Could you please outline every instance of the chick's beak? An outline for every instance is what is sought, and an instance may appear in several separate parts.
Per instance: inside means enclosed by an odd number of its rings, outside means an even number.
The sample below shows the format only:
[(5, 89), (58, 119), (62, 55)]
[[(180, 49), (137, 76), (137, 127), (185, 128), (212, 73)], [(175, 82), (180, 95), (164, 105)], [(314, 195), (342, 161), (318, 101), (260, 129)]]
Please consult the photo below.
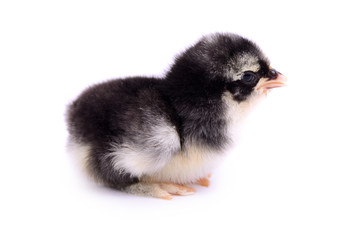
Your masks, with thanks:
[(282, 74), (273, 69), (270, 69), (269, 73), (267, 78), (261, 78), (256, 87), (257, 90), (265, 91), (271, 89), (286, 86), (287, 78)]

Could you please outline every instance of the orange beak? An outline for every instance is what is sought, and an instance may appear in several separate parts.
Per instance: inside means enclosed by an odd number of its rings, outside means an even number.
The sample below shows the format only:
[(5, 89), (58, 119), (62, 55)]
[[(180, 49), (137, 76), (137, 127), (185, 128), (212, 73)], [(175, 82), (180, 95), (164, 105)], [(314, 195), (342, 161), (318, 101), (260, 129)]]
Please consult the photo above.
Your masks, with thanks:
[(257, 92), (258, 91), (262, 91), (264, 92), (270, 89), (286, 86), (287, 78), (282, 74), (278, 72), (276, 77), (274, 78), (261, 78), (258, 83), (256, 87)]

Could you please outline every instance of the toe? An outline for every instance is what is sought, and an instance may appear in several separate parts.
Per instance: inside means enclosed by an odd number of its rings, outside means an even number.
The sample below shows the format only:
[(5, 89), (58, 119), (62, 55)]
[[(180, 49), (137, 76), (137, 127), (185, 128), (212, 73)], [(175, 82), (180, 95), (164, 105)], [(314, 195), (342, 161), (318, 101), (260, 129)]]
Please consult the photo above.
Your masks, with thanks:
[(171, 194), (166, 190), (163, 188), (161, 184), (157, 184), (157, 188), (156, 186), (154, 193), (154, 197), (163, 199), (167, 200), (171, 200), (173, 198)]
[(170, 194), (175, 195), (179, 195), (184, 196), (193, 194), (197, 191), (195, 189), (190, 187), (184, 186), (178, 184), (168, 183), (161, 183), (160, 185), (162, 189), (169, 193)]
[(210, 180), (207, 178), (202, 178), (200, 179), (196, 182), (197, 184), (205, 187), (209, 187), (210, 183)]

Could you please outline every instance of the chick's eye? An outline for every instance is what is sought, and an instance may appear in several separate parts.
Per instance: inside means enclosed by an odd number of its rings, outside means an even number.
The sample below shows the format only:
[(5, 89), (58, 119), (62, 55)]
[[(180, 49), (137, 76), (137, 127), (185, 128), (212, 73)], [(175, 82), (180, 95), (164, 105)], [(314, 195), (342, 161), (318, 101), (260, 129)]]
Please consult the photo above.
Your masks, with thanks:
[(248, 84), (255, 83), (255, 82), (257, 79), (257, 77), (255, 73), (251, 72), (245, 72), (242, 79), (243, 82)]

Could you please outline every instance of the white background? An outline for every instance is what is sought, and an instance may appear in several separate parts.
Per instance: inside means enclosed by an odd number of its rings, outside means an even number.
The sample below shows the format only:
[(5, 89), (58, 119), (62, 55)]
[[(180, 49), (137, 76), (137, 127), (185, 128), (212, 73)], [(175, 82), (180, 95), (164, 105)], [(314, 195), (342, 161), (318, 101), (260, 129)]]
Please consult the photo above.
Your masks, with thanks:
[[(1, 114), (0, 211), (0, 239), (275, 239), (362, 239), (362, 126), (361, 106), (362, 100), (361, 42), (361, 8), (357, 1), (203, 1), (185, 1), (164, 1), (98, 1), (1, 1), (0, 6), (0, 109)], [(289, 78), (289, 87), (276, 89), (249, 116), (238, 147), (227, 154), (222, 164), (213, 174), (210, 188), (196, 187), (198, 192), (192, 196), (175, 198), (171, 201), (137, 197), (97, 187), (86, 181), (64, 152), (67, 134), (63, 116), (66, 105), (88, 86), (107, 79), (136, 75), (161, 76), (166, 72), (174, 57), (204, 34), (217, 31), (238, 33), (257, 42), (271, 60), (273, 66)]]

